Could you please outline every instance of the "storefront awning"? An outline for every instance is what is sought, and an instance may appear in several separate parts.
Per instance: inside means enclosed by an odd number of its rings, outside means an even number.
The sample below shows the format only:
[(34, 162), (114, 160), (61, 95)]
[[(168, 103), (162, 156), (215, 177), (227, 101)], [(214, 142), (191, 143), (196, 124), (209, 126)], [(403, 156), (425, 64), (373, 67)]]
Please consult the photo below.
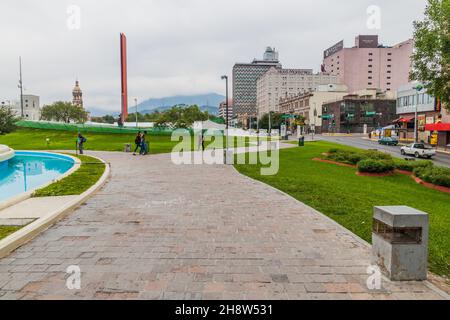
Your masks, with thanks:
[(397, 123), (407, 123), (411, 122), (416, 118), (412, 117), (402, 117), (404, 118), (400, 118), (392, 122)]
[(428, 124), (425, 126), (425, 130), (428, 131), (450, 131), (450, 123), (437, 123), (435, 124)]

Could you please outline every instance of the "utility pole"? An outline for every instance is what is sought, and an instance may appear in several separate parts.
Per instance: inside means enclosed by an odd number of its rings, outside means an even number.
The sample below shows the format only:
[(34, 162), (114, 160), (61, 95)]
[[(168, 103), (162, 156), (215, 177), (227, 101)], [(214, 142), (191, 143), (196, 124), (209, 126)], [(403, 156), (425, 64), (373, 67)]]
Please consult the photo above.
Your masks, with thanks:
[(20, 75), (19, 84), (20, 91), (21, 109), (21, 116), (23, 119), (24, 115), (23, 96), (23, 88), (22, 71), (22, 63), (20, 55), (19, 57), (19, 71)]

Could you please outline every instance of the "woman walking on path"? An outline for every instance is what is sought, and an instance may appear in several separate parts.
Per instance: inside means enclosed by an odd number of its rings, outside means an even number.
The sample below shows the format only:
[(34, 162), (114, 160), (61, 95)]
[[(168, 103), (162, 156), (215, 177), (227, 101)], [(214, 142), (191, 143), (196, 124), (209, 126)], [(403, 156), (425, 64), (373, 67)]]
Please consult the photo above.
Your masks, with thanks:
[(142, 139), (141, 132), (139, 131), (135, 139), (135, 143), (136, 147), (135, 147), (133, 155), (135, 156), (138, 149), (139, 147), (142, 151)]

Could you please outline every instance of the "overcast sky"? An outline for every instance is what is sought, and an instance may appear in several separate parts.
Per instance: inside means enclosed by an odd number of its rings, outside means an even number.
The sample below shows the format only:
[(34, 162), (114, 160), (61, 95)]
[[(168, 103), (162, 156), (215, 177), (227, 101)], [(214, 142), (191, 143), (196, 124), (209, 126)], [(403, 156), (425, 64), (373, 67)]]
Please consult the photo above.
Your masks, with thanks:
[[(42, 105), (58, 100), (71, 100), (71, 91), (77, 76), (84, 93), (85, 106), (118, 111), (120, 104), (119, 32), (126, 33), (128, 40), (129, 96), (130, 102), (136, 97), (140, 100), (180, 94), (223, 93), (223, 83), (220, 79), (221, 74), (231, 74), (234, 62), (250, 62), (254, 57), (261, 58), (266, 46), (275, 46), (280, 55), (280, 60), (285, 68), (312, 68), (319, 71), (324, 49), (343, 39), (346, 46), (353, 46), (356, 34), (379, 34), (382, 44), (391, 45), (412, 37), (412, 22), (423, 17), (426, 0), (279, 0), (275, 1), (255, 0), (99, 0), (68, 1), (62, 0), (1, 0), (0, 5), (0, 33), (1, 37), (0, 58), (0, 101), (18, 99), (18, 56), (22, 55), (25, 93), (40, 95)], [(372, 5), (381, 7), (381, 30), (367, 28), (367, 8)], [(72, 30), (67, 26), (67, 22), (74, 22), (67, 10), (73, 4), (81, 9), (81, 28)]]

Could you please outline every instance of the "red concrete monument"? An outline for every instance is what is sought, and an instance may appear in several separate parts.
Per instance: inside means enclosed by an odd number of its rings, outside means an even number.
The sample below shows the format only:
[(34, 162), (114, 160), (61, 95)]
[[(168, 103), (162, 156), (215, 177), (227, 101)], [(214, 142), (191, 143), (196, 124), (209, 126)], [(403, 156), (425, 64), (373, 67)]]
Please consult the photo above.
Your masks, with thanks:
[(125, 34), (121, 33), (120, 36), (121, 59), (121, 119), (123, 124), (128, 116), (128, 102), (127, 79), (127, 57), (126, 38)]

